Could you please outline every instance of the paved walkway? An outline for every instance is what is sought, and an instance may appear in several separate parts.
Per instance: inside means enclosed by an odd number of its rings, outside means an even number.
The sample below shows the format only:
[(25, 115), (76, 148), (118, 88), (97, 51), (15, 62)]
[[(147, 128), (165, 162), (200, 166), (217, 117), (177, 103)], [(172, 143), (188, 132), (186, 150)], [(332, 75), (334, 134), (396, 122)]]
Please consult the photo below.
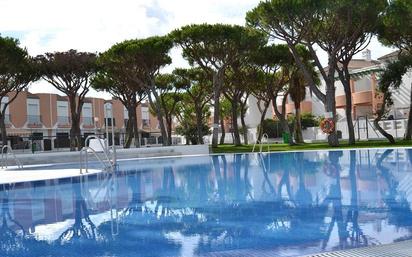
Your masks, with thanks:
[(312, 255), (307, 257), (412, 257), (412, 240), (408, 240), (400, 242), (391, 244), (367, 247), (355, 249), (339, 251), (332, 252)]
[[(12, 170), (0, 170), (0, 184), (16, 183), (21, 182), (26, 182), (44, 180), (65, 178), (72, 177), (80, 176), (81, 175), (78, 168), (76, 169), (47, 169), (42, 170)], [(82, 175), (87, 175), (102, 172), (102, 170), (96, 169), (89, 169), (87, 174)]]
[[(338, 251), (316, 254), (309, 255), (305, 255), (305, 257), (412, 257), (412, 240), (405, 241), (391, 244), (359, 248), (347, 250)], [(205, 257), (236, 257), (240, 256), (245, 257), (270, 257), (297, 256), (301, 256), (298, 249), (291, 251), (286, 252), (285, 250), (255, 250), (244, 249), (240, 250), (232, 250), (226, 251), (212, 252), (204, 254), (198, 256)]]

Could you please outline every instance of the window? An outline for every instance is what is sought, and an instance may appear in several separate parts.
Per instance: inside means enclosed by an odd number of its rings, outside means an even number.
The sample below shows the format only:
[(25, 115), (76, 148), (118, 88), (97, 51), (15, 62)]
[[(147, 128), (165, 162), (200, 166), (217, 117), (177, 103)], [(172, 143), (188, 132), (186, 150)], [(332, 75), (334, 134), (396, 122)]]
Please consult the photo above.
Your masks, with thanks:
[[(114, 126), (116, 125), (115, 120), (113, 117), (112, 104), (110, 103), (106, 103), (104, 106), (105, 122), (106, 125), (107, 123), (107, 126)], [(113, 118), (113, 122), (112, 120)]]
[(127, 107), (123, 107), (124, 115), (124, 127), (127, 127), (129, 119), (128, 113), (129, 114), (127, 109), (125, 108)]
[(93, 116), (92, 107), (92, 103), (84, 103), (82, 108), (83, 124), (86, 125), (93, 125)]
[(150, 122), (149, 109), (148, 107), (141, 107), (142, 118), (142, 122), (143, 126), (150, 126)]
[(40, 124), (40, 114), (39, 99), (28, 98), (27, 101), (27, 120), (29, 124)]
[(63, 124), (68, 124), (69, 122), (69, 118), (68, 111), (69, 113), (68, 106), (68, 102), (66, 101), (57, 101), (57, 119), (58, 123)]

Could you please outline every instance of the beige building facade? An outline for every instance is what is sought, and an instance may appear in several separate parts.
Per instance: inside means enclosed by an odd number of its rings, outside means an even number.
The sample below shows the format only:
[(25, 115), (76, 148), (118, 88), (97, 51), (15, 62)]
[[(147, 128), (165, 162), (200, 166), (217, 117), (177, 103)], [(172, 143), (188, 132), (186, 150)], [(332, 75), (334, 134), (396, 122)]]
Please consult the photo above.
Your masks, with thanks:
[[(21, 149), (26, 148), (35, 140), (37, 144), (37, 150), (49, 150), (68, 147), (69, 134), (71, 125), (70, 104), (67, 97), (56, 94), (42, 93), (38, 93), (34, 94), (27, 91), (24, 91), (19, 93), (15, 100), (10, 103), (5, 112), (5, 121), (10, 145), (15, 149)], [(107, 100), (100, 98), (90, 97), (86, 97), (82, 110), (80, 123), (81, 133), (84, 138), (92, 134), (96, 134), (104, 136), (106, 129), (106, 124), (110, 131), (113, 124), (115, 135), (115, 144), (122, 145), (125, 139), (126, 128), (128, 120), (128, 112), (121, 102), (117, 99)], [(142, 143), (158, 142), (160, 135), (157, 118), (150, 114), (148, 103), (143, 103), (137, 107), (137, 120), (141, 138), (143, 138)], [(14, 98), (15, 92), (11, 92), (7, 97), (10, 99)], [(2, 102), (9, 102), (6, 97)], [(113, 122), (111, 118), (113, 114)]]

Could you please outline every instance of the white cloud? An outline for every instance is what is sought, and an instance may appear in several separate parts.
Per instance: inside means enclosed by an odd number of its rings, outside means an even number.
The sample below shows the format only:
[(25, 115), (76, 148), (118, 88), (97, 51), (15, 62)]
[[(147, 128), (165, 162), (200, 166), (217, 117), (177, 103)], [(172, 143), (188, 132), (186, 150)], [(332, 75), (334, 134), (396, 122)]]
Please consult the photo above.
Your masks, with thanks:
[[(64, 51), (72, 48), (82, 51), (100, 52), (105, 50), (115, 43), (132, 38), (142, 38), (154, 35), (162, 35), (184, 25), (195, 23), (226, 23), (243, 25), (246, 12), (258, 4), (260, 0), (116, 0), (73, 0), (69, 1), (57, 0), (0, 0), (0, 7), (1, 12), (0, 21), (0, 30), (2, 34), (19, 38), (22, 45), (26, 47), (31, 55), (41, 54), (45, 52)], [(181, 58), (181, 52), (175, 48), (171, 53), (173, 60), (173, 65), (165, 68), (165, 71), (171, 71), (174, 66), (187, 66), (186, 62)], [(32, 86), (30, 90), (38, 92), (57, 92), (43, 81)], [(375, 53), (388, 53), (386, 49), (379, 47), (378, 43), (374, 41), (372, 51), (373, 57), (377, 57)], [(373, 50), (377, 46), (377, 51)]]
[[(196, 23), (219, 23), (244, 24), (244, 17), (246, 12), (258, 4), (259, 0), (172, 0), (73, 0), (69, 1), (53, 0), (1, 0), (0, 5), (2, 12), (0, 19), (0, 30), (2, 34), (19, 38), (22, 45), (27, 48), (30, 54), (34, 55), (41, 54), (45, 52), (64, 51), (72, 48), (82, 51), (100, 52), (105, 50), (115, 43), (132, 38), (142, 38), (154, 35), (161, 35), (187, 24)], [(187, 66), (186, 62), (181, 58), (181, 52), (175, 48), (171, 53), (173, 60), (173, 65), (164, 69), (171, 72), (173, 66)], [(32, 85), (30, 90), (34, 92), (58, 92), (44, 82), (40, 82)]]

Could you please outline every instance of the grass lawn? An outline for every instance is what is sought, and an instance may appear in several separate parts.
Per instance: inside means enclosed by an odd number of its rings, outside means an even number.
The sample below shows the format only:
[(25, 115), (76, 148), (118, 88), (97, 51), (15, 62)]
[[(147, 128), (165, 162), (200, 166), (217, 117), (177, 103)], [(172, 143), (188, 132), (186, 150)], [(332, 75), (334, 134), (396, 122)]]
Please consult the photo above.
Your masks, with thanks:
[[(405, 141), (401, 140), (396, 142), (393, 146), (386, 141), (362, 141), (358, 142), (354, 145), (348, 145), (346, 141), (341, 141), (339, 147), (331, 147), (326, 143), (307, 143), (300, 145), (290, 146), (286, 144), (270, 144), (269, 147), (271, 152), (283, 151), (304, 150), (330, 149), (360, 148), (377, 147), (397, 147), (412, 146), (412, 141)], [(253, 148), (253, 145), (247, 145), (237, 146), (227, 144), (223, 145), (220, 145), (216, 148), (211, 148), (211, 153), (230, 153), (247, 152), (251, 152)], [(265, 144), (262, 150), (266, 152), (268, 148)], [(259, 151), (259, 147), (257, 144), (255, 151)]]

